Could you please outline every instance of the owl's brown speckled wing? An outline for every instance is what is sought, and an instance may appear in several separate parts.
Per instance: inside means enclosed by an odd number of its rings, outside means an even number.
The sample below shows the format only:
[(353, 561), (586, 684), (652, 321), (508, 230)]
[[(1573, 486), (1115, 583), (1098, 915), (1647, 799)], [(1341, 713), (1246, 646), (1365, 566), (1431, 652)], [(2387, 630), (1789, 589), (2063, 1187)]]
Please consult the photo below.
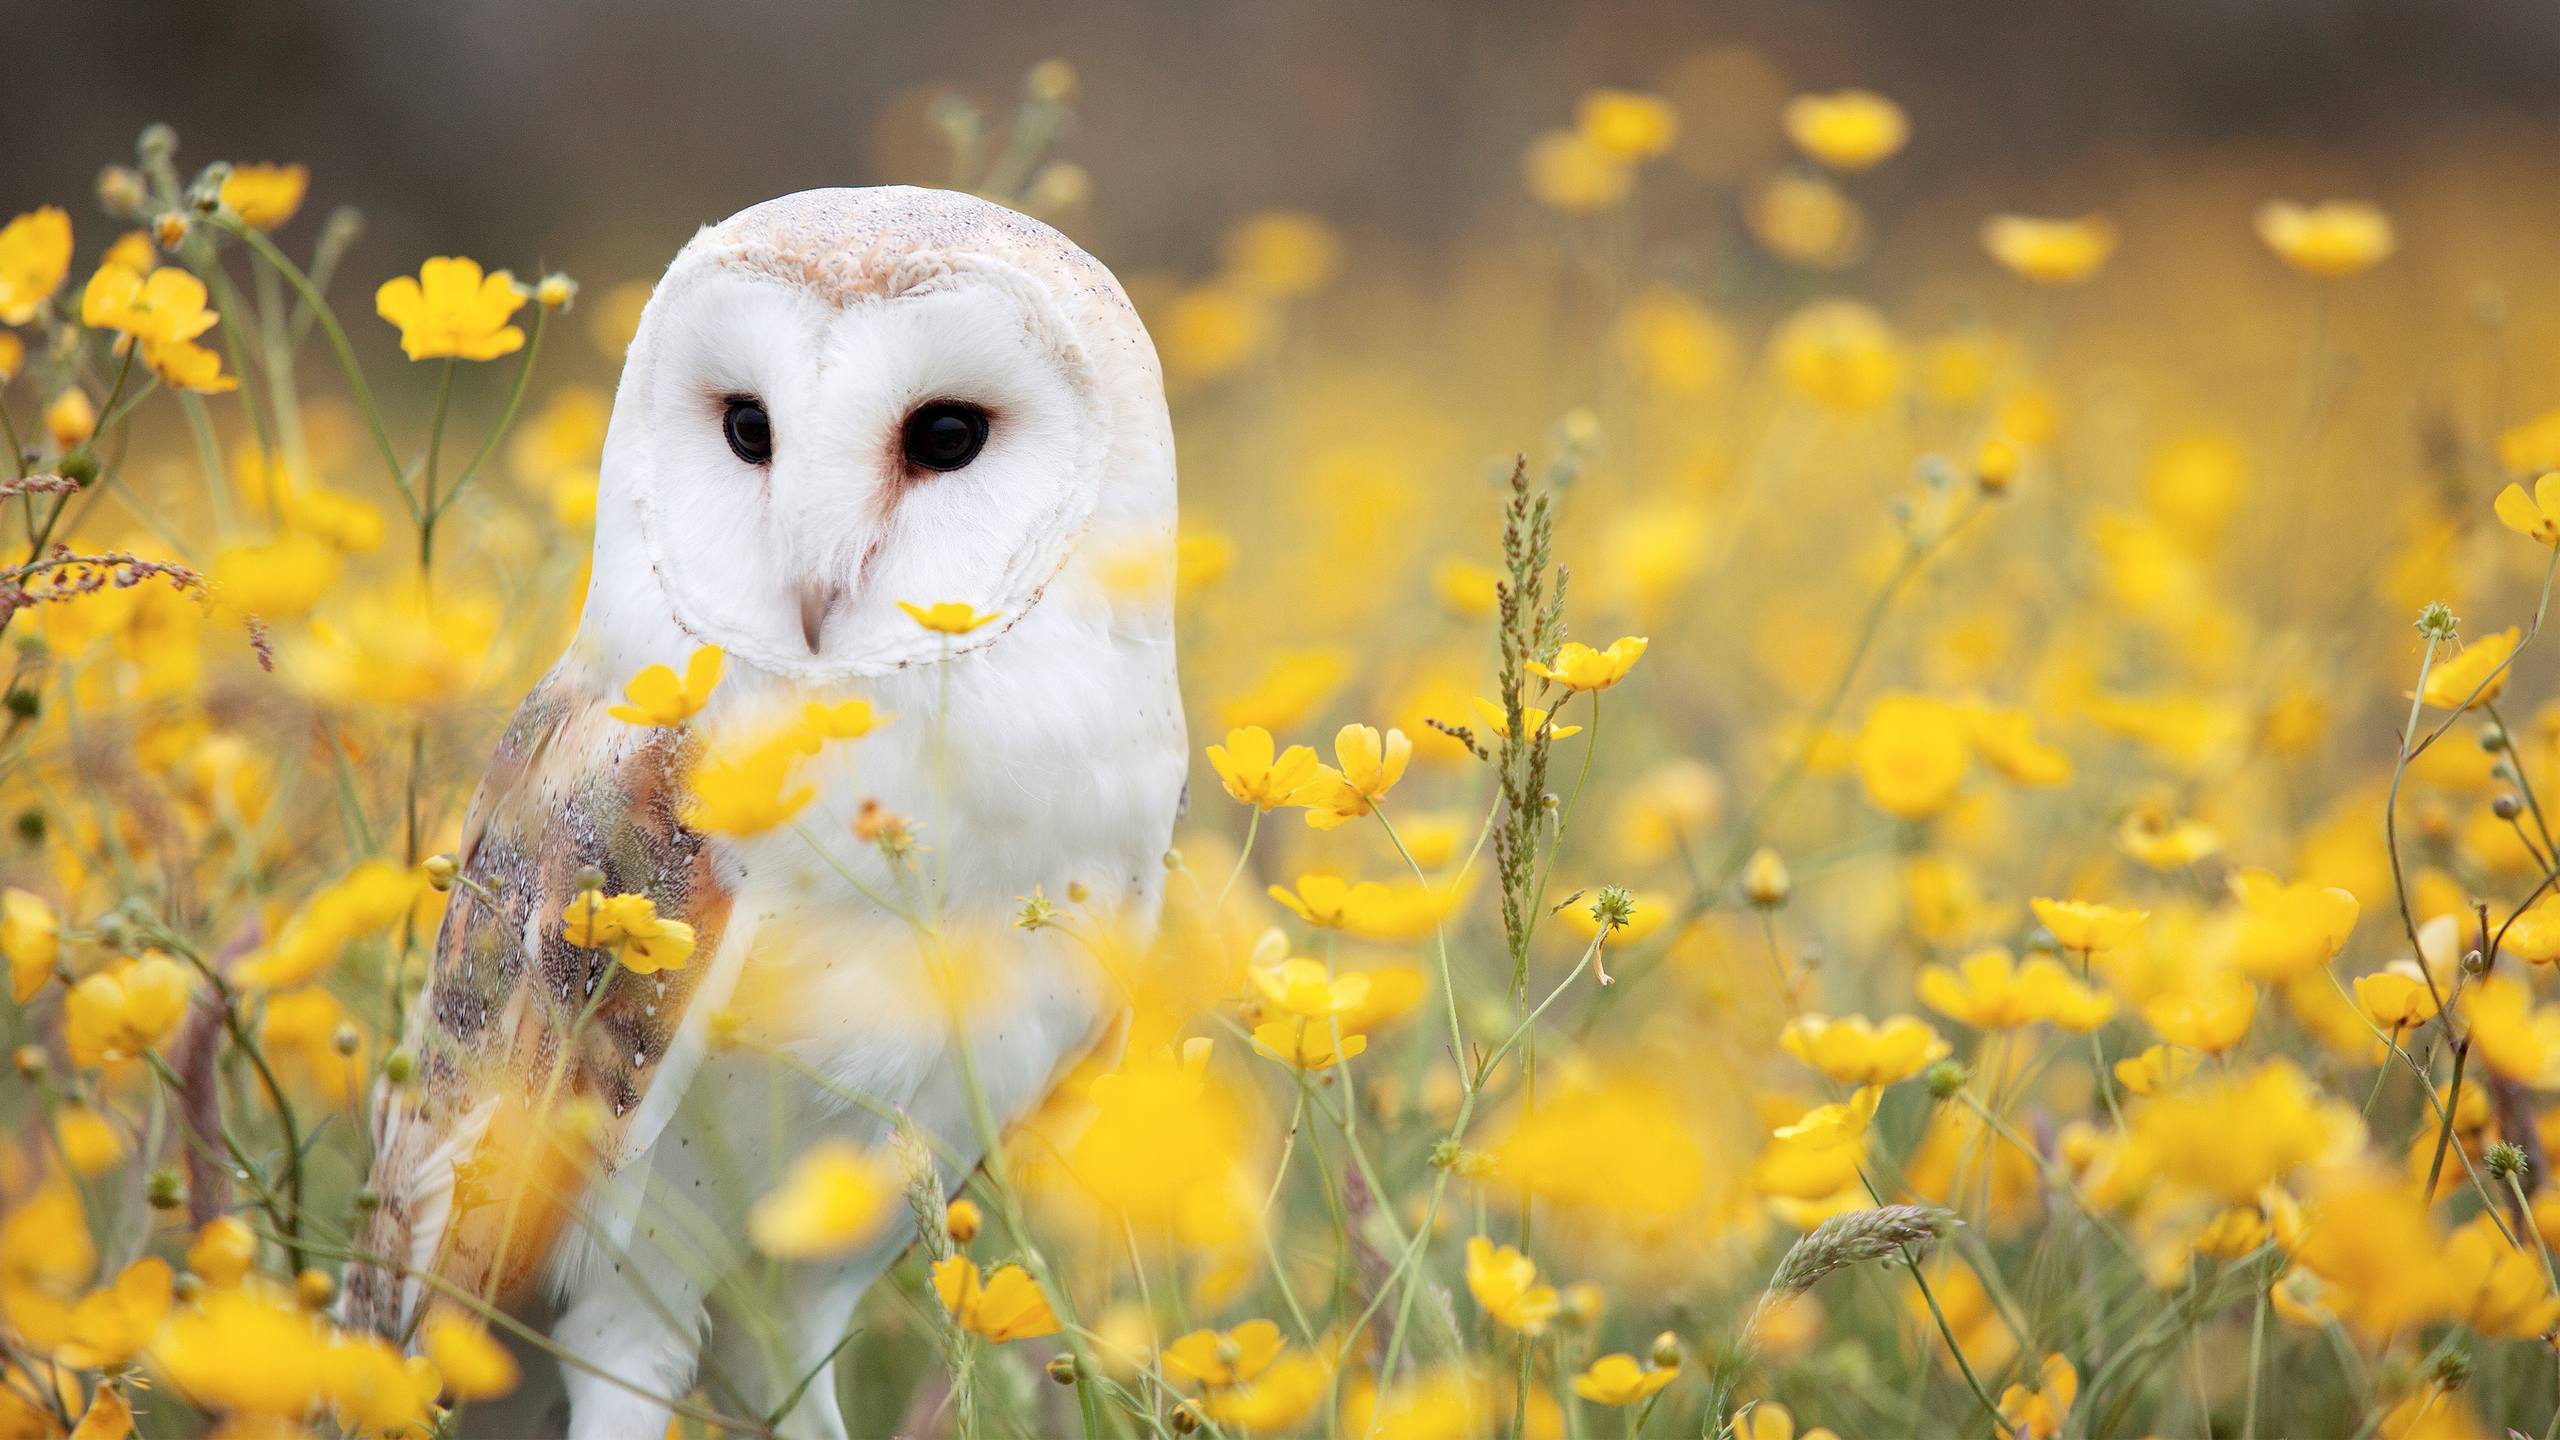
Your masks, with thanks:
[[(430, 980), (407, 1027), (414, 1077), (378, 1097), (373, 1185), (380, 1198), (363, 1249), (390, 1264), (350, 1270), (348, 1320), (387, 1333), (414, 1325), (421, 1286), (401, 1273), (424, 1271), (465, 1292), (493, 1299), (517, 1293), (543, 1262), (588, 1180), (643, 1149), (666, 1109), (642, 1110), (654, 1086), (682, 1090), (691, 1050), (670, 1063), (689, 1004), (719, 957), (733, 901), (698, 834), (681, 823), (682, 787), (696, 741), (686, 731), (635, 726), (608, 716), (606, 698), (557, 669), (525, 699), (504, 733), (465, 826), (457, 884), (438, 937)], [(644, 975), (620, 971), (612, 952), (569, 945), (561, 920), (588, 869), (603, 873), (606, 893), (646, 893), (662, 915), (692, 924), (698, 947), (685, 967)]]

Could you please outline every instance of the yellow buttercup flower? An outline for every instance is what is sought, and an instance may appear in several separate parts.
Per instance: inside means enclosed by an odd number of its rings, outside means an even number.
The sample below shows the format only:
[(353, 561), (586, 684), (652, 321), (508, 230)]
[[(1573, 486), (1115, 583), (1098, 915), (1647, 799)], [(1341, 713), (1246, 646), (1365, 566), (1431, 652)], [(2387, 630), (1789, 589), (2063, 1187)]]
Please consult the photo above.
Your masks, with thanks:
[(32, 999), (52, 972), (60, 951), (60, 918), (51, 905), (41, 897), (24, 889), (12, 887), (0, 891), (0, 956), (8, 959), (13, 999), (22, 1006)]
[(1228, 1387), (1251, 1382), (1280, 1356), (1284, 1347), (1278, 1326), (1272, 1321), (1258, 1319), (1242, 1323), (1230, 1331), (1198, 1330), (1164, 1345), (1160, 1358), (1163, 1368), (1174, 1377), (1197, 1386)]
[(2560, 895), (2546, 894), (2519, 913), (2506, 927), (2499, 945), (2500, 951), (2534, 964), (2549, 964), (2560, 960)]
[(2444, 1247), (2441, 1262), (2447, 1274), (2449, 1292), (2460, 1299), (2460, 1318), (2483, 1336), (2492, 1339), (2527, 1340), (2547, 1334), (2560, 1319), (2560, 1298), (2553, 1297), (2531, 1244), (2520, 1248), (2508, 1242), (2491, 1216), (2482, 1213), (2454, 1231)]
[[(1544, 708), (1524, 704), (1520, 707), (1525, 734), (1534, 737), (1543, 734), (1551, 739), (1564, 739), (1581, 732), (1582, 727), (1575, 725), (1550, 726), (1550, 712)], [(1487, 730), (1496, 735), (1507, 738), (1510, 734), (1508, 715), (1503, 707), (1483, 697), (1471, 697), (1470, 703)]]
[(2190, 866), (2221, 851), (2223, 844), (2222, 836), (2214, 827), (2192, 819), (2178, 819), (2151, 807), (2138, 807), (2128, 815), (2116, 834), (2119, 847), (2141, 864), (2156, 870), (2173, 870)]
[(928, 631), (955, 636), (972, 632), (1000, 618), (1000, 612), (980, 612), (966, 602), (942, 601), (926, 606), (899, 600), (898, 607), (919, 625)]
[(2441, 655), (2431, 668), (2419, 697), (2425, 705), (2443, 709), (2465, 709), (2490, 704), (2499, 698), (2509, 677), (2508, 663), (2520, 642), (2520, 629), (2512, 627), (2478, 638), (2450, 656)]
[(1325, 1403), (1333, 1380), (1323, 1357), (1303, 1351), (1288, 1351), (1264, 1368), (1254, 1379), (1211, 1391), (1198, 1402), (1202, 1415), (1227, 1431), (1248, 1435), (1282, 1434), (1295, 1431)]
[(2068, 783), (2074, 770), (2067, 753), (2036, 738), (2033, 717), (2024, 709), (1974, 705), (1968, 711), (1974, 752), (2008, 780), (2021, 785), (2047, 787)]
[(800, 1155), (779, 1187), (758, 1200), (748, 1216), (749, 1236), (761, 1252), (785, 1260), (812, 1260), (844, 1255), (878, 1233), (901, 1189), (894, 1173), (884, 1162), (850, 1142), (834, 1140), (819, 1142)]
[(1869, 1130), (1883, 1091), (1877, 1086), (1859, 1088), (1848, 1100), (1817, 1106), (1792, 1123), (1770, 1131), (1770, 1141), (1749, 1169), (1749, 1184), (1766, 1196), (1802, 1201), (1820, 1201), (1838, 1195), (1856, 1182), (1866, 1150)]
[(248, 227), (270, 231), (284, 224), (298, 211), (308, 189), (309, 173), (304, 164), (236, 164), (220, 186), (220, 198)]
[(155, 951), (89, 977), (72, 987), (66, 1001), (64, 1037), (74, 1062), (85, 1067), (133, 1060), (164, 1043), (185, 1016), (191, 984), (190, 972), (177, 961)]
[(1769, 344), (1787, 384), (1825, 409), (1845, 416), (1875, 411), (1900, 393), (1903, 373), (1902, 351), (1890, 326), (1869, 306), (1849, 300), (1822, 300), (1811, 303), (1788, 318), (1773, 335)]
[(2308, 206), (2284, 200), (2263, 204), (2255, 214), (2255, 226), (2260, 239), (2285, 262), (2306, 273), (2325, 278), (2339, 278), (2365, 271), (2389, 256), (2397, 246), (2391, 218), (2375, 206), (2362, 202), (2330, 201)]
[(1941, 965), (1922, 966), (1915, 984), (1919, 998), (1932, 1009), (1980, 1030), (2001, 1030), (2041, 1021), (2082, 1034), (2101, 1025), (2114, 1013), (2114, 1001), (2070, 976), (2054, 958), (2038, 955), (2020, 966), (2006, 949), (1992, 947), (1967, 955), (1954, 969)]
[(146, 274), (120, 265), (107, 265), (94, 275), (83, 293), (81, 320), (88, 327), (121, 331), (125, 343), (139, 344), (145, 363), (169, 385), (208, 394), (236, 389), (238, 378), (220, 375), (220, 355), (194, 342), (221, 319), (207, 307), (207, 291), (203, 281), (184, 269), (162, 266)]
[(1227, 732), (1224, 744), (1207, 746), (1205, 753), (1230, 797), (1265, 811), (1292, 803), (1294, 797), (1316, 779), (1321, 768), (1313, 749), (1297, 744), (1277, 753), (1272, 735), (1259, 725), (1235, 728)]
[(1247, 288), (1261, 294), (1285, 297), (1313, 294), (1329, 285), (1341, 266), (1342, 241), (1331, 225), (1316, 215), (1292, 211), (1268, 211), (1247, 218), (1228, 232), (1220, 248), (1227, 273)]
[(1879, 808), (1901, 819), (1920, 820), (1936, 815), (1952, 803), (1966, 775), (1973, 752), (1973, 725), (1963, 708), (1943, 700), (1916, 694), (1889, 694), (1876, 699), (1854, 744), (1854, 762), (1869, 799)]
[(72, 230), (66, 211), (49, 206), (16, 216), (0, 229), (0, 324), (21, 325), (31, 322), (68, 276), (72, 247)]
[(1857, 1014), (1836, 1019), (1809, 1013), (1790, 1022), (1781, 1034), (1781, 1045), (1791, 1054), (1839, 1083), (1861, 1086), (1889, 1085), (1913, 1076), (1950, 1053), (1950, 1047), (1929, 1025), (1913, 1016), (1896, 1015), (1876, 1024)]
[(2064, 950), (2089, 953), (2113, 950), (2139, 938), (2150, 916), (2147, 911), (2128, 910), (2098, 903), (2037, 897), (2030, 901), (2031, 910)]
[(486, 1327), (452, 1306), (441, 1306), (430, 1312), (421, 1329), (421, 1350), (433, 1362), (447, 1392), (463, 1400), (493, 1400), (512, 1392), (520, 1381), (520, 1368), (507, 1348), (489, 1335)]
[(259, 1241), (254, 1230), (237, 1216), (218, 1216), (203, 1223), (184, 1254), (188, 1271), (213, 1288), (226, 1288), (238, 1284), (256, 1262)]
[(2494, 974), (2465, 988), (2458, 1009), (2469, 1026), (2469, 1040), (2474, 1054), (2500, 1076), (2530, 1086), (2548, 1085), (2560, 1069), (2560, 1006), (2536, 1006), (2530, 985), (2512, 975)]
[(2357, 920), (2359, 907), (2352, 892), (2305, 881), (2288, 884), (2267, 871), (2250, 869), (2235, 872), (2229, 885), (2241, 911), (2231, 942), (2232, 964), (2253, 979), (2280, 981), (2317, 970), (2342, 950)]
[(485, 274), (479, 263), (466, 257), (438, 257), (425, 260), (417, 276), (398, 275), (380, 285), (375, 295), (377, 313), (400, 330), (403, 350), (412, 361), (440, 358), (486, 361), (513, 353), (524, 345), (525, 332), (509, 320), (528, 300), (508, 270)]
[(2508, 528), (2548, 546), (2560, 547), (2560, 471), (2545, 473), (2538, 477), (2530, 494), (2519, 484), (2509, 483), (2496, 498), (2493, 509), (2500, 522)]
[(1645, 636), (1622, 637), (1601, 651), (1580, 642), (1566, 642), (1549, 662), (1529, 661), (1526, 666), (1531, 673), (1578, 693), (1609, 689), (1623, 680), (1643, 655), (1649, 642)]
[(1890, 99), (1870, 91), (1853, 89), (1824, 94), (1803, 94), (1788, 101), (1781, 115), (1788, 138), (1812, 158), (1838, 171), (1860, 171), (1874, 167), (1901, 150), (1909, 138), (1909, 121), (1904, 111)]
[(2143, 1006), (2143, 1018), (2168, 1042), (2206, 1054), (2219, 1054), (2237, 1045), (2247, 1034), (2257, 1009), (2257, 988), (2240, 975), (2225, 972), (2208, 979), (2187, 990), (2159, 995)]
[(2193, 1052), (2164, 1045), (2155, 1045), (2128, 1059), (2116, 1062), (2112, 1070), (2118, 1084), (2131, 1094), (2142, 1097), (2162, 1095), (2183, 1086), (2201, 1068), (2202, 1058)]
[[(1764, 1400), (1754, 1403), (1745, 1414), (1737, 1417), (1734, 1433), (1736, 1440), (1841, 1440), (1829, 1427), (1818, 1426), (1799, 1433), (1792, 1413), (1783, 1405)], [(1967, 1345), (1967, 1354), (1980, 1354), (1978, 1347)]]
[(1537, 1264), (1512, 1246), (1495, 1247), (1489, 1239), (1480, 1235), (1469, 1238), (1465, 1251), (1465, 1273), (1469, 1291), (1486, 1313), (1507, 1328), (1528, 1335), (1541, 1335), (1562, 1306), (1554, 1287), (1537, 1283)]
[(1635, 170), (1630, 161), (1579, 130), (1557, 130), (1538, 135), (1522, 153), (1522, 173), (1527, 189), (1540, 203), (1569, 214), (1595, 213), (1618, 203), (1631, 191)]
[(1057, 1333), (1060, 1324), (1037, 1285), (1020, 1265), (1007, 1265), (985, 1275), (973, 1261), (956, 1254), (933, 1266), (934, 1291), (959, 1328), (997, 1342), (1037, 1337)]
[(696, 765), (690, 780), (690, 797), (683, 812), (686, 823), (707, 833), (742, 838), (764, 833), (789, 821), (816, 796), (815, 786), (797, 780), (797, 769), (809, 752), (808, 736), (796, 727), (777, 737), (713, 747)]
[[(1285, 1065), (1309, 1072), (1322, 1071), (1365, 1052), (1369, 1041), (1365, 1035), (1349, 1032), (1337, 1022), (1323, 1022), (1294, 1017), (1269, 1021), (1254, 1028), (1251, 1037), (1256, 1051)], [(1337, 1040), (1336, 1030), (1343, 1031)]]
[(1369, 1001), (1370, 979), (1357, 973), (1334, 977), (1322, 961), (1292, 957), (1273, 964), (1249, 966), (1248, 973), (1255, 989), (1267, 1003), (1300, 1018), (1323, 1020), (1356, 1012)]
[(569, 944), (583, 948), (614, 949), (619, 964), (637, 974), (652, 974), (664, 969), (682, 969), (696, 946), (696, 934), (690, 923), (661, 917), (649, 896), (630, 892), (608, 896), (597, 890), (584, 890), (570, 900), (562, 912), (563, 937)]
[(2024, 278), (2047, 284), (2075, 284), (2094, 276), (2112, 254), (2118, 241), (2114, 224), (2104, 216), (2089, 216), (2074, 220), (2048, 219), (2001, 213), (1984, 222), (1981, 238), (1985, 248), (1998, 263)]
[(802, 707), (798, 727), (801, 733), (821, 743), (863, 738), (893, 717), (877, 710), (868, 699), (855, 697), (833, 702), (807, 702)]
[(173, 1296), (174, 1273), (165, 1261), (147, 1256), (126, 1267), (112, 1284), (83, 1298), (71, 1313), (71, 1340), (56, 1352), (58, 1362), (77, 1369), (97, 1369), (128, 1365), (154, 1341), (170, 1310)]
[(2414, 963), (2396, 962), (2390, 969), (2357, 978), (2351, 987), (2358, 1007), (2377, 1027), (2389, 1032), (2411, 1028), (2432, 1019), (2438, 1012), (2438, 998)]
[(2059, 1435), (2074, 1403), (2079, 1382), (2076, 1368), (2061, 1354), (2047, 1354), (2034, 1384), (2011, 1384), (2002, 1394), (1999, 1410), (2005, 1428), (2025, 1440), (2052, 1440)]
[(1597, 1358), (1571, 1381), (1574, 1392), (1586, 1401), (1606, 1406), (1619, 1407), (1645, 1400), (1678, 1379), (1680, 1371), (1678, 1366), (1652, 1367), (1625, 1353), (1612, 1353)]
[(1307, 807), (1307, 824), (1318, 829), (1333, 829), (1372, 812), (1377, 802), (1401, 779), (1413, 754), (1411, 740), (1399, 729), (1390, 728), (1382, 735), (1376, 728), (1352, 723), (1341, 728), (1334, 741), (1337, 767), (1319, 766), (1315, 775), (1290, 802)]
[(636, 725), (662, 727), (680, 726), (703, 709), (720, 679), (725, 653), (720, 646), (708, 645), (697, 648), (690, 656), (681, 680), (671, 666), (652, 663), (635, 674), (625, 687), (626, 703), (611, 706), (607, 712), (614, 718)]

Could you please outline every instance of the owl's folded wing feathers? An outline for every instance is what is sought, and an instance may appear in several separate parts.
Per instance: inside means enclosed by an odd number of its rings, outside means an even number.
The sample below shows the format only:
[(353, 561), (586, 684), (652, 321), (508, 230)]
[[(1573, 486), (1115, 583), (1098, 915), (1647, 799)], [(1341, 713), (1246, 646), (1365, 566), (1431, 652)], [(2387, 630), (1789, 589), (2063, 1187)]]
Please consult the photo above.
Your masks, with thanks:
[[(687, 732), (630, 725), (606, 715), (607, 700), (563, 667), (534, 688), (508, 725), (466, 822), (457, 884), (438, 936), (429, 983), (407, 1026), (414, 1076), (376, 1098), (373, 1186), (379, 1198), (363, 1251), (387, 1263), (350, 1269), (348, 1320), (394, 1335), (415, 1325), (425, 1274), (458, 1291), (493, 1301), (518, 1293), (539, 1270), (589, 1181), (643, 1151), (690, 1077), (702, 1040), (683, 1026), (694, 997), (723, 987), (745, 937), (728, 935), (733, 896), (698, 835), (681, 822), (683, 782), (696, 742)], [(646, 893), (661, 916), (693, 925), (697, 948), (687, 965), (650, 974), (619, 972), (614, 952), (570, 945), (562, 918), (587, 870), (602, 873), (605, 894)]]

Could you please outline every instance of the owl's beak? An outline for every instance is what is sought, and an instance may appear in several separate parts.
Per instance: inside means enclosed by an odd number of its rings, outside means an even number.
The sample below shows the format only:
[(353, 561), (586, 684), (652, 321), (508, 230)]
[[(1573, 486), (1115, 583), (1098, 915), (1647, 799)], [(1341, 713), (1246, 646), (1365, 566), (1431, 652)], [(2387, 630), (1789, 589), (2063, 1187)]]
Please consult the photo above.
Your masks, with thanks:
[(840, 586), (812, 583), (803, 583), (798, 595), (800, 621), (805, 642), (812, 656), (820, 652), (826, 619), (843, 593)]

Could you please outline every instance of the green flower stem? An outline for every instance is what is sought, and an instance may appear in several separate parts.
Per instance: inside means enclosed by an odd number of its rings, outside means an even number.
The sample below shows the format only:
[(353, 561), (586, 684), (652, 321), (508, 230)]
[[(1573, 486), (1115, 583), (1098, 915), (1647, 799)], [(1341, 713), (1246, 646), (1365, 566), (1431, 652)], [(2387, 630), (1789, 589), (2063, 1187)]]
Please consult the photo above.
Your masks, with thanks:
[(290, 285), (320, 324), (328, 338), (389, 475), (416, 520), (424, 521), (425, 513), (381, 417), (380, 410), (340, 322), (311, 279), (262, 233), (235, 220), (218, 216), (211, 222), (231, 231)]
[(542, 349), (550, 308), (537, 304), (530, 336), (513, 384), (499, 416), (477, 449), (456, 477), (453, 485), (441, 500), (430, 499), (426, 524), (430, 528), (479, 474), (513, 424), (528, 391), (530, 378)]

